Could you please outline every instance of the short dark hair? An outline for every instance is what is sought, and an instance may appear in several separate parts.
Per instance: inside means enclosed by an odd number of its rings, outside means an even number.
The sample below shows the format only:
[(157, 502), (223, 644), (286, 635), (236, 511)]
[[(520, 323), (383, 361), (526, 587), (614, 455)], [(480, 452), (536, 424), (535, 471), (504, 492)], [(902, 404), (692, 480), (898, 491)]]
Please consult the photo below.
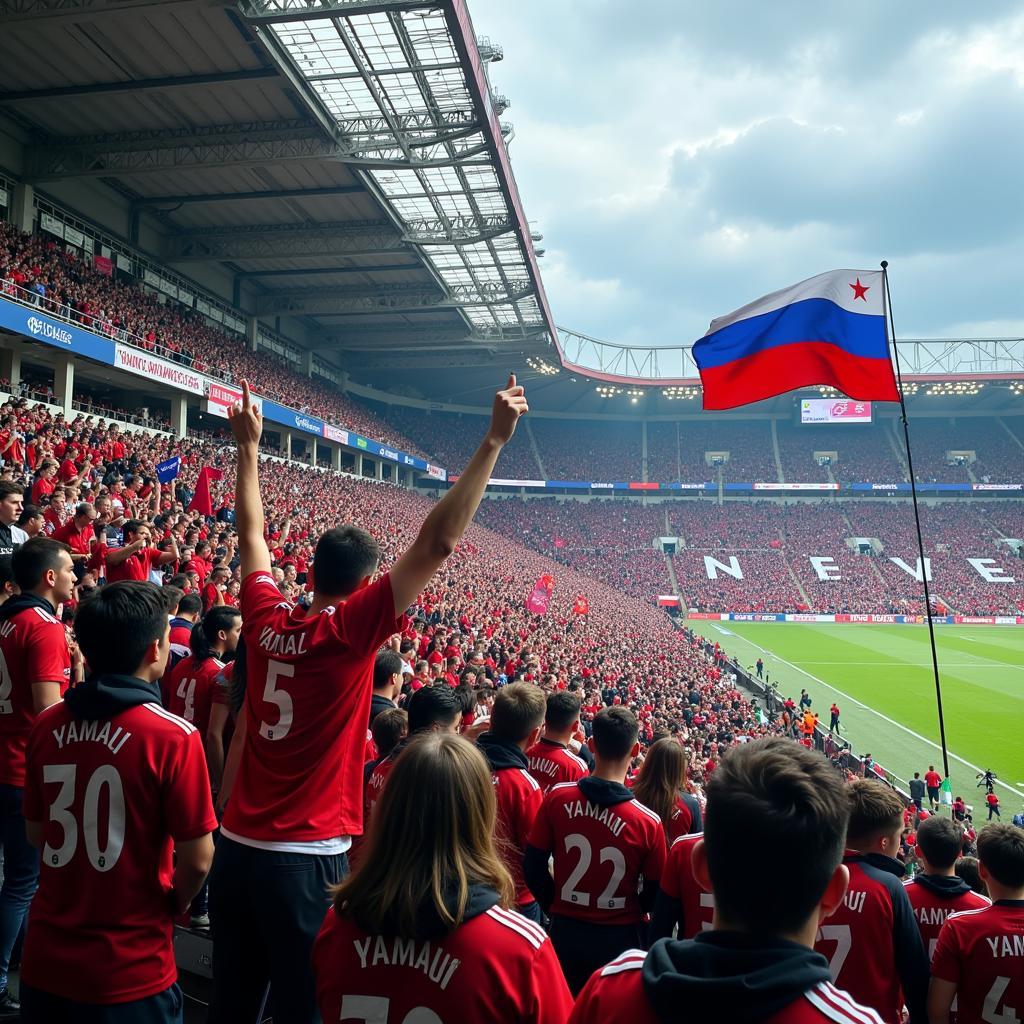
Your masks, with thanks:
[(142, 527), (147, 525), (144, 521), (136, 519), (130, 519), (124, 523), (122, 529), (125, 536), (132, 534), (136, 534)]
[(492, 710), (489, 730), (492, 735), (510, 743), (518, 743), (527, 738), (533, 730), (539, 727), (544, 721), (546, 703), (544, 692), (538, 687), (530, 683), (520, 682), (506, 686), (497, 693)]
[(169, 588), (175, 588), (183, 592), (188, 583), (187, 575), (179, 572), (171, 576), (167, 582), (166, 586)]
[(453, 689), (444, 684), (437, 686), (425, 686), (414, 693), (408, 701), (409, 735), (431, 728), (436, 725), (450, 725), (457, 716), (462, 715), (462, 706)]
[(952, 868), (962, 851), (963, 837), (963, 828), (949, 819), (933, 815), (920, 823), (917, 830), (917, 843), (930, 866), (944, 870)]
[(623, 706), (603, 708), (594, 718), (592, 735), (596, 752), (599, 756), (613, 760), (621, 760), (627, 756), (637, 741), (639, 732), (637, 719), (633, 712)]
[(566, 729), (579, 718), (581, 707), (581, 699), (577, 696), (564, 691), (559, 691), (550, 694), (547, 698), (545, 716), (545, 722), (551, 729), (560, 732)]
[[(716, 904), (725, 919), (754, 931), (782, 934), (799, 930), (816, 907), (842, 858), (850, 804), (841, 778), (824, 756), (782, 737), (769, 737), (731, 748), (708, 779), (704, 839)], [(750, 870), (750, 843), (756, 838), (758, 870)], [(765, 878), (773, 879), (772, 885), (764, 886)]]
[(17, 521), (17, 526), (23, 526), (34, 518), (43, 516), (42, 510), (37, 506), (33, 504), (23, 505), (23, 509)]
[(9, 496), (16, 495), (23, 498), (25, 491), (24, 487), (20, 484), (11, 480), (0, 480), (0, 503)]
[(203, 606), (202, 598), (197, 594), (193, 593), (183, 594), (177, 604), (177, 612), (180, 614), (195, 614), (201, 611)]
[(902, 799), (882, 782), (872, 779), (855, 779), (848, 785), (846, 790), (850, 806), (850, 815), (848, 827), (848, 841), (869, 841), (881, 836), (891, 834), (902, 825), (904, 809)]
[(35, 537), (23, 544), (12, 555), (12, 569), (14, 580), (21, 591), (28, 591), (40, 585), (46, 572), (50, 570), (57, 571), (61, 564), (60, 554), (70, 552), (68, 545), (46, 537)]
[(395, 748), (401, 740), (408, 732), (408, 716), (406, 711), (398, 708), (389, 708), (380, 712), (373, 720), (371, 724), (371, 733), (380, 758), (387, 757)]
[(1001, 885), (1014, 889), (1024, 888), (1024, 830), (1009, 823), (994, 823), (988, 825), (980, 832), (977, 842), (979, 861), (991, 877)]
[(92, 674), (112, 674), (132, 675), (140, 665), (148, 647), (163, 636), (168, 628), (169, 603), (167, 594), (155, 584), (141, 581), (121, 581), (104, 586), (79, 608), (74, 621), (75, 635)]
[(391, 650), (382, 650), (376, 655), (373, 673), (373, 689), (377, 690), (390, 683), (394, 675), (401, 673), (403, 664), (401, 657), (395, 652)]
[(313, 563), (313, 576), (314, 588), (317, 593), (331, 596), (351, 594), (363, 579), (371, 575), (377, 568), (380, 558), (380, 550), (376, 540), (366, 530), (350, 525), (327, 530), (320, 536), (315, 549)]

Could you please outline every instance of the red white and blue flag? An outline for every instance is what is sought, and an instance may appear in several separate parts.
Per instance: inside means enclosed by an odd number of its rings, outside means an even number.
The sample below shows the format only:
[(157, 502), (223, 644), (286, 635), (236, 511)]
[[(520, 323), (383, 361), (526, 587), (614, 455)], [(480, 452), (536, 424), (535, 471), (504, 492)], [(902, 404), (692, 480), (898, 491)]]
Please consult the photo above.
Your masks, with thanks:
[(879, 271), (840, 270), (828, 272), (766, 296), (713, 321), (707, 333), (693, 347), (693, 357), (701, 374), (705, 410), (721, 410), (749, 404), (805, 386), (828, 385), (857, 401), (900, 401), (889, 352), (885, 320), (883, 274)]

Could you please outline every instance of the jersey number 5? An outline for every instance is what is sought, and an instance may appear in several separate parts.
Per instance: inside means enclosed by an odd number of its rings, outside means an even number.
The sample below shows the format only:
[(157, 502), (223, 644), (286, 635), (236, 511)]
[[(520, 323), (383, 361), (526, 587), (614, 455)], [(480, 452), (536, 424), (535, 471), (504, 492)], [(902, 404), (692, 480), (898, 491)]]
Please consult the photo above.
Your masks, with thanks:
[(293, 720), (293, 703), (291, 695), (285, 689), (279, 689), (277, 685), (280, 677), (294, 678), (295, 666), (271, 660), (268, 663), (267, 678), (263, 695), (264, 702), (277, 705), (278, 711), (278, 719), (276, 723), (271, 724), (261, 720), (258, 733), (264, 738), (271, 741), (281, 740), (289, 733)]

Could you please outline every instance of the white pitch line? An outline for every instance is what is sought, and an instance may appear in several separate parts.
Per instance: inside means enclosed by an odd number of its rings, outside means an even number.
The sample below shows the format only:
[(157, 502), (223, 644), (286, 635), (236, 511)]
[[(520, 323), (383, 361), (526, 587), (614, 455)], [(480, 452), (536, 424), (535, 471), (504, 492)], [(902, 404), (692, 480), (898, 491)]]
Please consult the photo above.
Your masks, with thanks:
[[(977, 668), (984, 667), (984, 663), (976, 661), (969, 663), (952, 663), (940, 662), (940, 669), (955, 668)], [(852, 663), (845, 661), (808, 661), (803, 664), (822, 666), (834, 666), (839, 665), (848, 666)], [(888, 661), (863, 662), (858, 660), (856, 666), (891, 666), (894, 662)], [(1024, 666), (993, 663), (998, 664), (999, 670), (1024, 671)]]
[[(852, 696), (767, 649), (749, 640), (745, 640), (753, 647), (811, 679), (859, 707), (875, 715), (917, 739), (941, 752), (941, 746), (911, 729), (905, 725), (862, 703)], [(948, 751), (949, 757), (976, 772), (983, 772), (981, 768), (956, 755), (952, 751)], [(1011, 786), (1007, 783), (997, 780), (996, 785), (1002, 786), (1020, 797), (1024, 797), (1024, 791)]]

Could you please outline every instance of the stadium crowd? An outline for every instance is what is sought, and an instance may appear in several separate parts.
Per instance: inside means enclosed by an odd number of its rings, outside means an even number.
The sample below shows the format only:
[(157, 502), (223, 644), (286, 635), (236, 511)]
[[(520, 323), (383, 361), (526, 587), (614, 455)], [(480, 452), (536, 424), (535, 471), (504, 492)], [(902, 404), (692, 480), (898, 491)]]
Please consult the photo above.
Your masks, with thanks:
[[(499, 393), (484, 440), (443, 500), (259, 455), (260, 418), (246, 401), (230, 420), (236, 444), (121, 429), (84, 414), (68, 421), (22, 399), (0, 407), (0, 567), (6, 600), (0, 606), (0, 735), (4, 878), (0, 894), (0, 1011), (33, 1022), (182, 1019), (171, 938), (175, 919), (211, 929), (216, 952), (210, 1021), (254, 1021), (264, 1005), (278, 1022), (353, 1019), (574, 1022), (673, 1021), (684, 1003), (701, 1019), (888, 1022), (947, 1021), (954, 997), (965, 1020), (983, 1005), (1021, 1005), (1023, 971), (1006, 978), (978, 961), (980, 939), (1024, 929), (1024, 830), (997, 822), (973, 834), (914, 807), (874, 777), (858, 779), (800, 741), (795, 701), (759, 708), (741, 693), (727, 655), (630, 594), (611, 569), (611, 587), (595, 578), (598, 558), (627, 554), (637, 535), (666, 527), (664, 508), (496, 502), (473, 524), (486, 482), (527, 404), (514, 379)], [(776, 509), (780, 546), (757, 554), (785, 565), (781, 544), (810, 545), (807, 520)], [(952, 876), (963, 851), (976, 852), (992, 904)], [(930, 986), (927, 947), (938, 909), (978, 911), (935, 929)], [(6, 982), (26, 914), (28, 919), (18, 995)], [(549, 596), (543, 614), (527, 609), (527, 596), (542, 583)], [(177, 478), (159, 483), (157, 464), (180, 456)], [(757, 837), (759, 871), (750, 872), (747, 847)]]

